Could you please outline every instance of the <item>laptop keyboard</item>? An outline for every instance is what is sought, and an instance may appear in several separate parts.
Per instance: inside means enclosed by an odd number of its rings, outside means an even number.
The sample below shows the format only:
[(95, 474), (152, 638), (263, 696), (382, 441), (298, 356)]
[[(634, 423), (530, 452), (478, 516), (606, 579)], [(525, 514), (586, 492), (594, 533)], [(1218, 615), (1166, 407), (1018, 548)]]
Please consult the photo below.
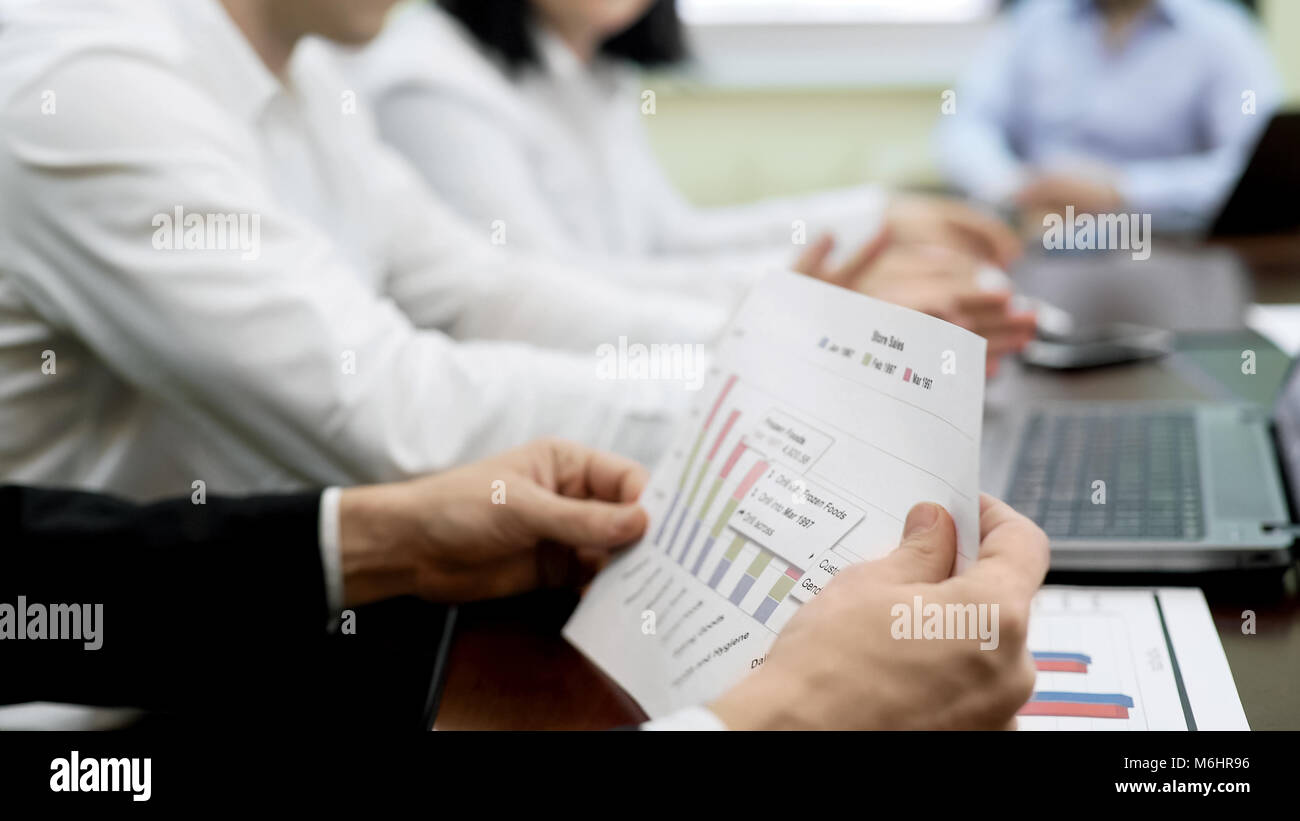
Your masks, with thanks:
[[(1197, 540), (1205, 533), (1194, 414), (1176, 411), (1151, 413), (1034, 414), (1025, 429), (1007, 500), (1013, 507), (1034, 520), (1053, 538), (1163, 540)], [(1104, 504), (1093, 483), (1104, 481)]]

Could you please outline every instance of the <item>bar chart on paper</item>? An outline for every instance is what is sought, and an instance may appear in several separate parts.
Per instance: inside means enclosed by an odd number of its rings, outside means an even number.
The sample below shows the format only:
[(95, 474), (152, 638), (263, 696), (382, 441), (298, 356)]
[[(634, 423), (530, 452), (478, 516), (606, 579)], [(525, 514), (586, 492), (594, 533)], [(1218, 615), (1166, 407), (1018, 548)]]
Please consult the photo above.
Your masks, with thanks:
[(1198, 590), (1045, 587), (1035, 598), (1030, 621), (1029, 643), (1038, 675), (1032, 698), (1019, 712), (1018, 724), (1021, 730), (1192, 730), (1200, 728), (1245, 728), (1245, 720), (1221, 649)]
[[(630, 691), (651, 716), (714, 697), (746, 672), (762, 664), (773, 640), (802, 604), (818, 593), (842, 567), (883, 554), (896, 546), (908, 508), (920, 500), (935, 500), (949, 508), (959, 526), (959, 549), (968, 561), (977, 550), (978, 452), (981, 419), (983, 342), (961, 330), (920, 315), (868, 300), (855, 307), (842, 291), (791, 276), (750, 298), (735, 320), (692, 411), (642, 495), (652, 523), (643, 541), (598, 577), (564, 634)], [(978, 366), (946, 376), (939, 372), (945, 351)]]

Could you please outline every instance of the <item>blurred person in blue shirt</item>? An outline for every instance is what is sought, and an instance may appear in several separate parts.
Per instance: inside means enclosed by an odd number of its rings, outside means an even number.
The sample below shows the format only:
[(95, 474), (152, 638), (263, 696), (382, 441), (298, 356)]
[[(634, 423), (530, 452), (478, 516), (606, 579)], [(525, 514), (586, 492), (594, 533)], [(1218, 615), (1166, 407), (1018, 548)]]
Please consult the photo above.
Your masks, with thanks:
[(1059, 213), (1068, 206), (1085, 213), (1141, 212), (1151, 214), (1157, 231), (1196, 231), (1204, 229), (1228, 195), (1257, 138), (1280, 99), (1279, 83), (1269, 52), (1251, 16), (1240, 4), (1221, 0), (1024, 0), (1010, 13), (951, 101), (956, 105), (942, 117), (937, 137), (941, 166), (951, 182), (975, 198), (1020, 211), (1027, 226), (1037, 225), (1045, 213)]

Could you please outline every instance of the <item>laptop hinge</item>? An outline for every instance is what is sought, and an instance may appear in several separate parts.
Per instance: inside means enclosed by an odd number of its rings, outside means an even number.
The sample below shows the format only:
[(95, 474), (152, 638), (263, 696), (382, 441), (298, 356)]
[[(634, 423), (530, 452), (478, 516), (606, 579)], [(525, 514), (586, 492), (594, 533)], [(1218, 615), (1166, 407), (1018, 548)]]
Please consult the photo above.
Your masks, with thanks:
[(1261, 523), (1261, 529), (1266, 532), (1282, 532), (1300, 536), (1300, 524), (1288, 523)]

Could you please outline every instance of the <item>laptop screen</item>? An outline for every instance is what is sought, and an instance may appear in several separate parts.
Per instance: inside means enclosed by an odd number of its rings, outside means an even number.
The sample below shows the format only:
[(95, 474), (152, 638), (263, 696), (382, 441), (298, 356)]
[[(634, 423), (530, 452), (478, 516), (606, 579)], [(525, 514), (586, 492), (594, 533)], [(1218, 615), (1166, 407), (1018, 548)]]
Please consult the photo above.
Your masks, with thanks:
[(1279, 455), (1289, 487), (1293, 515), (1300, 515), (1300, 368), (1296, 364), (1300, 359), (1293, 363), (1277, 398), (1274, 413), (1274, 421)]

